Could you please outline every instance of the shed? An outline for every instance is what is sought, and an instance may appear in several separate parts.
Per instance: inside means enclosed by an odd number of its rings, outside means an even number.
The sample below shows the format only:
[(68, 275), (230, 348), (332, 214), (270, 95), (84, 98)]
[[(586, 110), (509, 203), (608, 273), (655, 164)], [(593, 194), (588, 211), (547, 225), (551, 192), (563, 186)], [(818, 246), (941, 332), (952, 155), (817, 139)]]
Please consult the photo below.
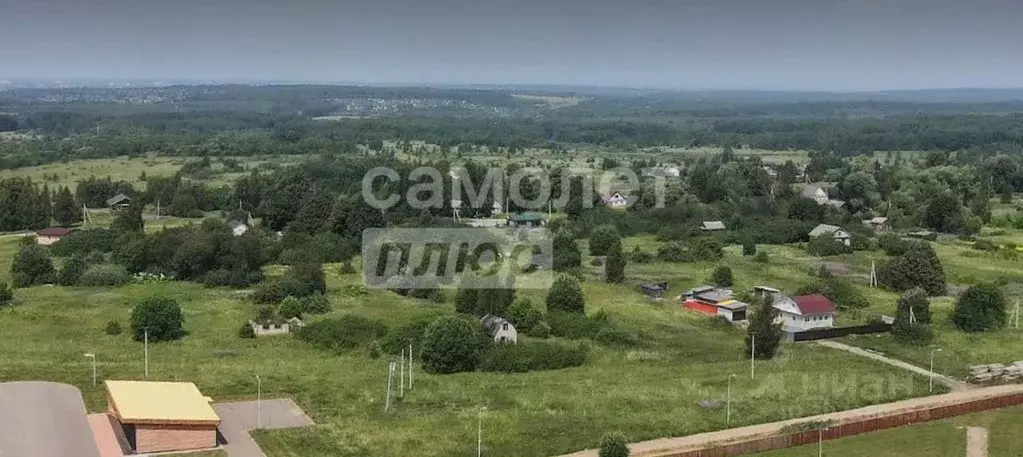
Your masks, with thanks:
[(642, 292), (649, 297), (654, 298), (661, 298), (665, 292), (669, 290), (669, 284), (666, 282), (660, 282), (662, 283), (646, 284), (642, 284), (640, 287)]
[(73, 228), (56, 227), (52, 227), (36, 231), (36, 243), (42, 245), (50, 245), (55, 243), (75, 231)]
[(509, 218), (509, 224), (518, 227), (541, 227), (545, 225), (546, 221), (546, 217), (540, 213), (530, 212), (525, 213), (521, 213), (513, 215)]
[(0, 455), (15, 457), (101, 457), (87, 418), (85, 406), (79, 390), (72, 385), (33, 381), (0, 383)]
[(126, 207), (129, 205), (132, 199), (128, 196), (123, 193), (119, 193), (106, 200), (106, 204), (113, 209), (118, 209)]
[(725, 230), (726, 228), (722, 221), (704, 221), (702, 224), (702, 230), (709, 231), (718, 231)]
[(872, 228), (876, 232), (887, 232), (890, 228), (887, 217), (875, 217), (867, 220), (863, 220), (863, 224), (868, 227)]
[(488, 331), (492, 336), (495, 342), (500, 343), (517, 343), (517, 332), (515, 328), (510, 322), (503, 318), (488, 314), (481, 319), (481, 323)]
[(134, 453), (145, 453), (193, 450), (211, 448), (217, 446), (217, 428), (220, 423), (220, 418), (210, 404), (210, 399), (202, 395), (195, 384), (186, 382), (148, 382), (107, 380), (105, 384), (108, 392), (108, 412), (120, 424)]

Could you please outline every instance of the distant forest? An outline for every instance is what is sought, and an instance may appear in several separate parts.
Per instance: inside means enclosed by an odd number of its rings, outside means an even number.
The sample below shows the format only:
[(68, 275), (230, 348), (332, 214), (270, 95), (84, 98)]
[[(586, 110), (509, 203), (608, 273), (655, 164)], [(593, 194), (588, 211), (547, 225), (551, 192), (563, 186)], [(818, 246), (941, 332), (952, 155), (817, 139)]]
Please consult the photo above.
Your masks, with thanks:
[(638, 92), (634, 94), (551, 93), (532, 98), (504, 90), (314, 86), (252, 86), (232, 85), (118, 89), (22, 89), (0, 92), (0, 130), (33, 133), (16, 141), (0, 141), (0, 168), (10, 168), (68, 159), (144, 154), (226, 156), (344, 152), (353, 144), (395, 140), (421, 140), (446, 146), (468, 144), (517, 150), (527, 147), (559, 151), (568, 146), (584, 144), (623, 149), (660, 146), (691, 147), (728, 145), (777, 150), (799, 149), (835, 153), (844, 156), (895, 150), (968, 151), (972, 154), (1023, 153), (1023, 91), (936, 91), (847, 94), (771, 92)]

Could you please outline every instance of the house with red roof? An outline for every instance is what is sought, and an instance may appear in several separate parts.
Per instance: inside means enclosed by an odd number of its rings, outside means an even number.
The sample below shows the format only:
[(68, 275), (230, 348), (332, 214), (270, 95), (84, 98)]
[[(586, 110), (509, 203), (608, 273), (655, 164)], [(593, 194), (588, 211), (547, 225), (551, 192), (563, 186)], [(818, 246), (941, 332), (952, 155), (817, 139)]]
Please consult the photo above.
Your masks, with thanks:
[(74, 228), (52, 227), (36, 231), (36, 238), (37, 244), (44, 245), (50, 245), (55, 243), (73, 232)]
[(796, 332), (822, 328), (831, 328), (835, 326), (836, 306), (826, 297), (819, 294), (789, 297), (783, 296), (776, 296), (773, 307), (779, 311), (777, 322), (781, 322), (786, 331)]

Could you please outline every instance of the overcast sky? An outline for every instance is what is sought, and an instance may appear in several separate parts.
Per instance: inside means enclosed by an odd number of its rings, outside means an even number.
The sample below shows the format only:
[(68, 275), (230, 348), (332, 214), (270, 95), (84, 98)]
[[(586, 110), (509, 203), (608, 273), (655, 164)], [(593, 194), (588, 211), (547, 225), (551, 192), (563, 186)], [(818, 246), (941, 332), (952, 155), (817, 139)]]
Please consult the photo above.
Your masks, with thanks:
[(322, 0), (0, 0), (0, 78), (112, 78), (289, 80), (372, 83), (557, 84), (702, 89), (766, 89), (861, 90), (969, 87), (1023, 87), (1023, 0)]

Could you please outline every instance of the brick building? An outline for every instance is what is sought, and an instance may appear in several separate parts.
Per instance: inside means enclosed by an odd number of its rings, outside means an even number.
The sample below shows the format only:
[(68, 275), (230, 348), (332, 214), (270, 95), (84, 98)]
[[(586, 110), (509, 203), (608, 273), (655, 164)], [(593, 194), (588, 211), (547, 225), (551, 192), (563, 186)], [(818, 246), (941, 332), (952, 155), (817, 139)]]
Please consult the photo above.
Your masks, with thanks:
[(210, 404), (210, 399), (203, 396), (194, 384), (182, 382), (157, 382), (105, 381), (108, 394), (108, 412), (121, 426), (131, 448), (136, 453), (146, 453), (214, 448), (217, 444), (217, 429), (221, 420)]

